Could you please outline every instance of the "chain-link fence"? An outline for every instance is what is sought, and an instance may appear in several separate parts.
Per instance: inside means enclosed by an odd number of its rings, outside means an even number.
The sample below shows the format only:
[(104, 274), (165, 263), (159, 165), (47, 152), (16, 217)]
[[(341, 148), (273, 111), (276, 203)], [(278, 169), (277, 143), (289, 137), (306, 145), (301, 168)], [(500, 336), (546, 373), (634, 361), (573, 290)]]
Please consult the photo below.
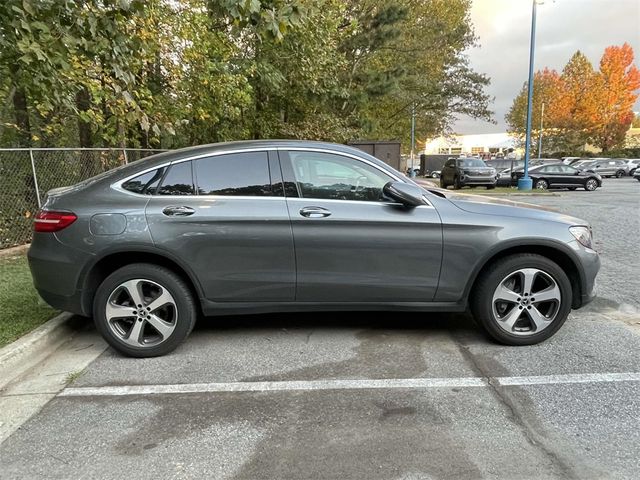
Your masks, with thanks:
[(161, 151), (161, 150), (95, 148), (90, 149), (56, 148), (46, 149), (42, 148), (24, 149), (0, 149), (0, 249), (27, 243), (31, 240), (32, 218), (49, 189), (74, 184), (120, 165), (131, 162)]

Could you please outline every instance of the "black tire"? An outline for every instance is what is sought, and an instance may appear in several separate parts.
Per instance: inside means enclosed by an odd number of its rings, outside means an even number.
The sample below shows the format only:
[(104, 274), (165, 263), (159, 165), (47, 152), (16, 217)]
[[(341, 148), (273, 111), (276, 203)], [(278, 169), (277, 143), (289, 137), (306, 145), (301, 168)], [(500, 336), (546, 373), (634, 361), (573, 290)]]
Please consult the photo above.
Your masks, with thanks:
[(535, 181), (534, 186), (535, 189), (547, 190), (549, 187), (549, 182), (544, 179), (539, 179)]
[[(164, 355), (174, 350), (184, 341), (194, 328), (197, 317), (197, 308), (191, 290), (183, 280), (171, 270), (154, 264), (138, 263), (128, 265), (117, 270), (108, 276), (98, 288), (94, 299), (93, 310), (94, 321), (97, 329), (106, 341), (117, 351), (128, 356), (142, 358), (159, 356)], [(123, 283), (135, 279), (144, 279), (156, 283), (169, 293), (175, 302), (175, 321), (172, 332), (158, 344), (137, 347), (127, 344), (113, 332), (107, 321), (106, 307), (111, 295)], [(135, 324), (135, 317), (132, 316)]]
[(629, 171), (629, 176), (634, 176), (634, 174), (636, 170), (637, 169), (633, 169)]
[(462, 188), (462, 186), (461, 184), (458, 176), (455, 176), (453, 186), (454, 190), (458, 190)]
[(435, 172), (434, 171), (431, 175), (432, 178), (438, 178), (438, 174)]
[(618, 170), (615, 175), (616, 178), (620, 178), (625, 175), (625, 174), (624, 170)]
[(574, 191), (578, 188), (576, 187), (568, 187), (568, 190), (570, 191)]
[[(535, 254), (515, 254), (501, 259), (488, 267), (477, 279), (470, 297), (470, 307), (475, 320), (480, 323), (491, 337), (502, 344), (514, 346), (530, 345), (539, 343), (553, 336), (563, 325), (571, 310), (572, 298), (572, 286), (566, 274), (557, 264), (545, 257)], [(538, 333), (534, 333), (524, 336), (509, 333), (498, 325), (498, 320), (494, 317), (492, 301), (494, 292), (502, 280), (511, 273), (524, 268), (536, 268), (551, 276), (558, 286), (561, 293), (561, 301), (554, 319), (549, 326)]]

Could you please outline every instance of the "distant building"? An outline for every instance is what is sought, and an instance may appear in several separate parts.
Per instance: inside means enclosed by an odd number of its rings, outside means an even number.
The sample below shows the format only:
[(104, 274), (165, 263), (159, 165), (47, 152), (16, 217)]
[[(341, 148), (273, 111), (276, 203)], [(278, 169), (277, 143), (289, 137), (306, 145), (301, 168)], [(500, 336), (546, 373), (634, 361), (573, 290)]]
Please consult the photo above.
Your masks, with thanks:
[(428, 155), (457, 155), (461, 154), (484, 155), (503, 153), (505, 156), (510, 149), (513, 149), (516, 153), (520, 153), (520, 149), (516, 147), (515, 139), (507, 133), (490, 133), (488, 134), (480, 134), (460, 135), (442, 136), (426, 142), (424, 153)]

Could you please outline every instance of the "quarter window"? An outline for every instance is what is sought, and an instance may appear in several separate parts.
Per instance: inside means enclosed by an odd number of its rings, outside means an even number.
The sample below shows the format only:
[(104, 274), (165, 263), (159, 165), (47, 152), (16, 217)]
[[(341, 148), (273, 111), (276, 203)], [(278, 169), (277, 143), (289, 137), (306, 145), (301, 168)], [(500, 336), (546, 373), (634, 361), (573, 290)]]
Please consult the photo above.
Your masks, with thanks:
[(164, 166), (160, 168), (140, 175), (123, 183), (121, 187), (133, 193), (153, 195), (156, 191), (162, 177), (166, 169)]
[(192, 172), (191, 161), (183, 162), (171, 165), (162, 183), (162, 185), (157, 192), (160, 195), (190, 195), (194, 194), (194, 189)]
[(268, 157), (266, 152), (246, 152), (244, 153), (226, 154), (195, 160), (194, 167), (198, 195), (251, 196), (272, 196)]
[(307, 198), (365, 201), (383, 201), (383, 186), (394, 178), (364, 162), (334, 154), (315, 152), (291, 151), (289, 155), (297, 184), (302, 197)]

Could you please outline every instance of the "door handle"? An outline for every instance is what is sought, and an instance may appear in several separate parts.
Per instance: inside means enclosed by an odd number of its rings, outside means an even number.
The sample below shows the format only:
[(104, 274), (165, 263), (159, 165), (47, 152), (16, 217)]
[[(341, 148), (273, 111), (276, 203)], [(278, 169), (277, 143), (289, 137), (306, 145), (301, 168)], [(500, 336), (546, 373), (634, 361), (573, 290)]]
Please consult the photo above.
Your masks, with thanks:
[(163, 209), (162, 213), (167, 216), (189, 216), (195, 213), (195, 211), (193, 208), (186, 206), (168, 206)]
[(330, 211), (322, 207), (306, 207), (301, 209), (299, 213), (303, 216), (309, 218), (322, 218), (327, 217), (331, 215)]

